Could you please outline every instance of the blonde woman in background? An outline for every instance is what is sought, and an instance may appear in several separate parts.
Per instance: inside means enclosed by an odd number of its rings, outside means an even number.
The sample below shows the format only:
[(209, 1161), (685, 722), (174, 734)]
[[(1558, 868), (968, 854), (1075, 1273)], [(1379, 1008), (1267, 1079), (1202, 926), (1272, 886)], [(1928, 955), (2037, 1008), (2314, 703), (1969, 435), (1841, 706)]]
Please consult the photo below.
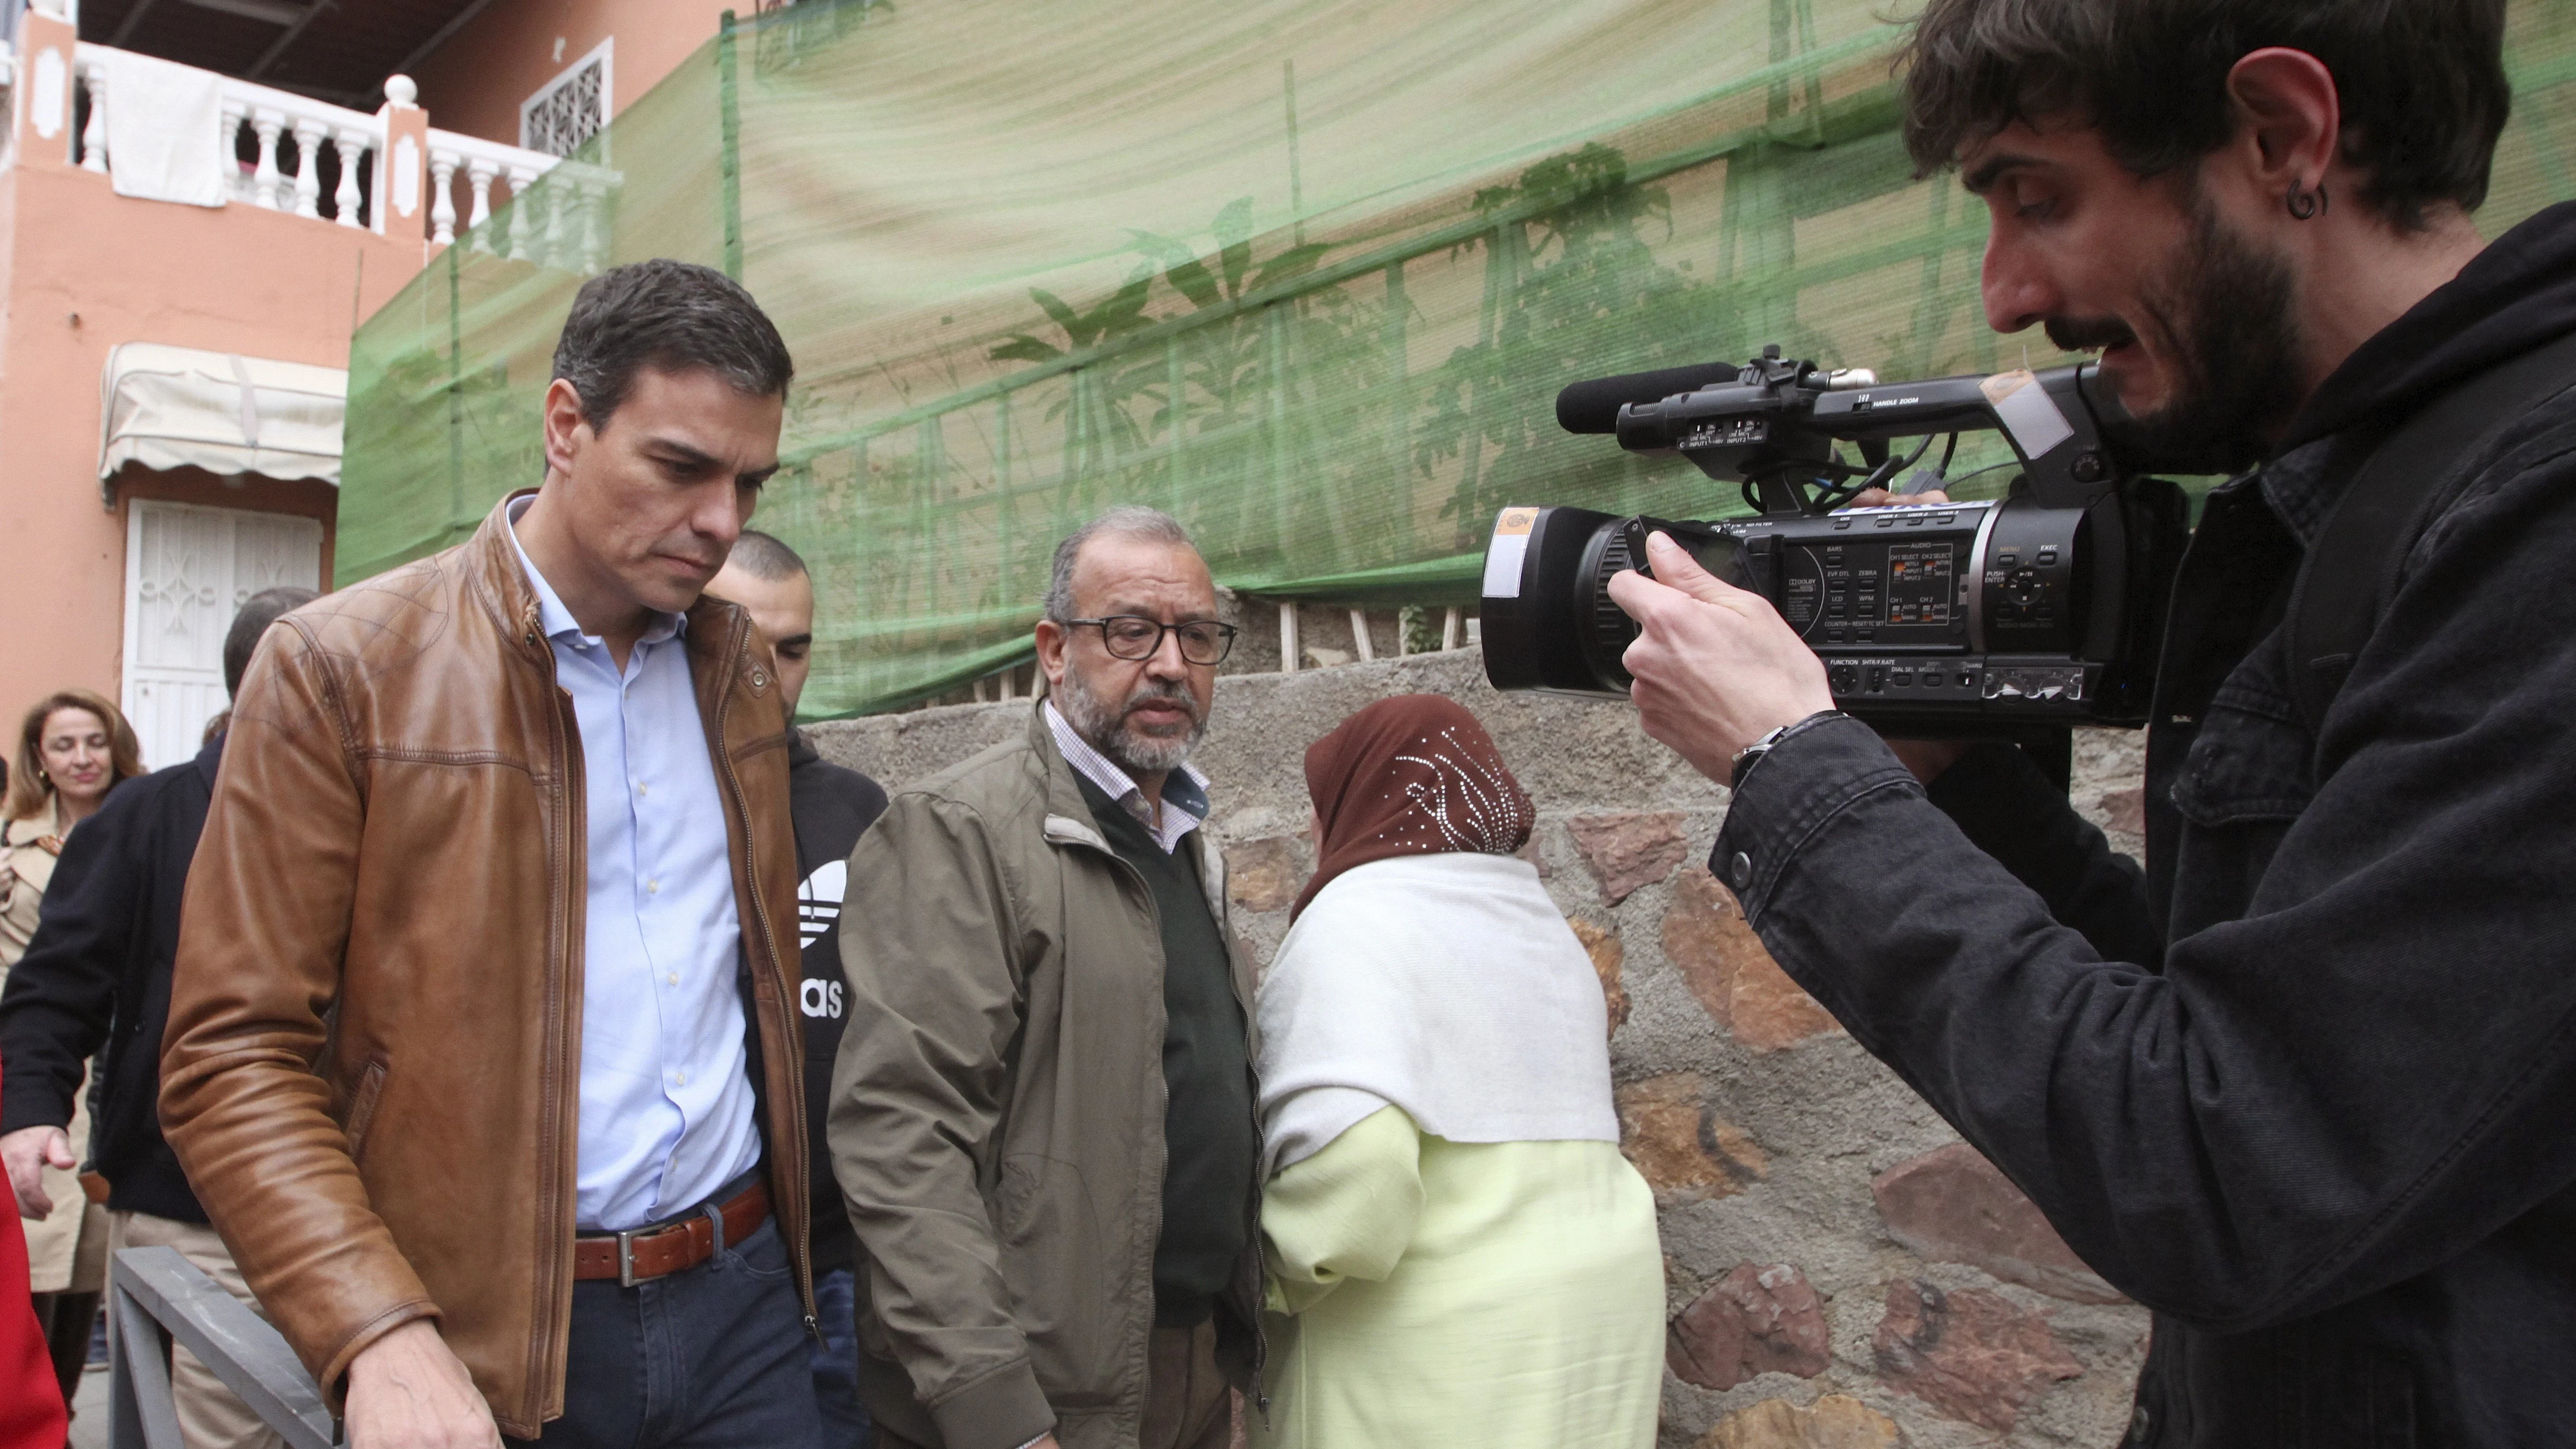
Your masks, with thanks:
[(65, 689), (39, 702), (25, 715), (5, 794), (6, 854), (0, 861), (0, 972), (15, 965), (35, 933), (42, 897), (65, 839), (74, 827), (97, 810), (116, 783), (143, 773), (136, 736), (115, 706), (88, 689)]
[[(99, 808), (115, 785), (143, 773), (137, 738), (117, 707), (89, 690), (65, 689), (40, 700), (25, 716), (8, 780), (5, 802), (5, 854), (0, 854), (0, 984), (25, 952), (39, 925), (41, 903), (66, 837)], [(25, 1231), (35, 1309), (67, 1408), (77, 1388), (103, 1286), (108, 1223), (104, 1209), (87, 1198), (72, 1166), (48, 1166), (43, 1178), (54, 1207), (43, 1219), (27, 1221)], [(68, 1130), (72, 1143), (85, 1147), (90, 1132), (86, 1107), (81, 1106)]]

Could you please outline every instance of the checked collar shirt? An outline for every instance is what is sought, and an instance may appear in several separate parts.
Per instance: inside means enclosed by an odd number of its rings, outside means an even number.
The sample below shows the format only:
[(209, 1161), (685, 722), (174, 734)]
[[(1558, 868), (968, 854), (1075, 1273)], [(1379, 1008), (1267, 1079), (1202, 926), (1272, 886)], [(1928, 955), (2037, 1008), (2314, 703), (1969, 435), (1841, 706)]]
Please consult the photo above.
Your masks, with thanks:
[(1126, 771), (1083, 740), (1049, 699), (1042, 707), (1049, 730), (1067, 762), (1137, 819), (1168, 856), (1186, 835), (1201, 824), (1212, 807), (1206, 791), (1210, 778), (1187, 762), (1167, 775), (1162, 794), (1164, 808), (1158, 825), (1140, 787)]

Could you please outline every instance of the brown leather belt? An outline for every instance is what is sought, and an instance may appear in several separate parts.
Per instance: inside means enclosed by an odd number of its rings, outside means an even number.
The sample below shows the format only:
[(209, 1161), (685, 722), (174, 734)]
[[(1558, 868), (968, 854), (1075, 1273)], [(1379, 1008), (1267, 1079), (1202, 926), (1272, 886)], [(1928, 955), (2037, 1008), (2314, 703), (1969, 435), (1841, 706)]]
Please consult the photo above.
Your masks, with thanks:
[(771, 1202), (766, 1182), (757, 1181), (719, 1207), (710, 1206), (690, 1217), (667, 1225), (605, 1234), (576, 1236), (574, 1278), (582, 1280), (615, 1279), (625, 1287), (697, 1266), (717, 1252), (716, 1220), (721, 1217), (723, 1245), (738, 1245), (760, 1227), (770, 1214)]

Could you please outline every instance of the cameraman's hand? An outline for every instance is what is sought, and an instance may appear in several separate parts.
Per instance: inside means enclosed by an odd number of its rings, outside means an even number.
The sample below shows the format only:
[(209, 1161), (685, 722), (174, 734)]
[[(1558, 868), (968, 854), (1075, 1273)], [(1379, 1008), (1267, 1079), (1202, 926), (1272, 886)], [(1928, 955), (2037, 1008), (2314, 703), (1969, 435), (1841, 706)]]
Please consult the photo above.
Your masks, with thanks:
[(66, 1132), (60, 1127), (30, 1126), (0, 1137), (0, 1167), (4, 1167), (22, 1219), (43, 1219), (54, 1205), (41, 1180), (46, 1165), (67, 1170), (77, 1165)]
[(1930, 505), (1947, 503), (1951, 501), (1945, 490), (1929, 489), (1917, 494), (1897, 494), (1883, 488), (1871, 488), (1859, 492), (1843, 506), (1849, 508), (1874, 507), (1892, 505)]
[(1701, 773), (1723, 784), (1730, 779), (1734, 756), (1769, 731), (1834, 707), (1823, 664), (1764, 598), (1715, 578), (1659, 530), (1647, 543), (1654, 579), (1625, 570), (1609, 581), (1610, 595), (1643, 630), (1622, 658), (1636, 682), (1632, 694), (1647, 734), (1675, 750)]

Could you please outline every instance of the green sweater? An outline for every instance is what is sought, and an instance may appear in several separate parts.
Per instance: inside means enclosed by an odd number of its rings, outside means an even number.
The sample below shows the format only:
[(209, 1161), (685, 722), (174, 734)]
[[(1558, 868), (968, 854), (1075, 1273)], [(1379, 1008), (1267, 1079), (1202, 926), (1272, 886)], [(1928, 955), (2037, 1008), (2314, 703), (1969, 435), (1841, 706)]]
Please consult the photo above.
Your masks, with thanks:
[(1162, 1057), (1167, 1090), (1162, 1222), (1153, 1264), (1158, 1324), (1179, 1327), (1205, 1321), (1248, 1242), (1251, 1192), (1259, 1144), (1243, 1008), (1233, 993), (1225, 945), (1203, 890), (1195, 845), (1165, 853), (1140, 821), (1085, 777), (1079, 781), (1095, 820), (1117, 856), (1139, 872), (1153, 897), (1164, 953), (1163, 993), (1167, 1018)]

